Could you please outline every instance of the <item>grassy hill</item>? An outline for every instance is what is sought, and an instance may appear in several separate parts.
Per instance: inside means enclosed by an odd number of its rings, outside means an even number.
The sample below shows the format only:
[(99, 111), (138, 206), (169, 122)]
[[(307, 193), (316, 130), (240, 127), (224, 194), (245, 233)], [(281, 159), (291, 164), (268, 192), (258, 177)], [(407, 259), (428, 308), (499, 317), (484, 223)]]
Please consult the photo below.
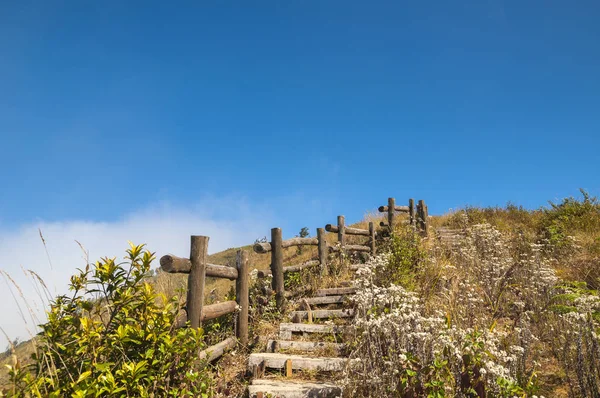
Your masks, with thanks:
[[(515, 396), (573, 397), (590, 396), (600, 388), (600, 297), (600, 202), (583, 191), (580, 196), (567, 198), (539, 209), (530, 210), (511, 204), (501, 207), (469, 207), (430, 218), (431, 234), (427, 240), (417, 239), (401, 226), (391, 247), (384, 274), (375, 274), (379, 291), (387, 291), (392, 283), (402, 287), (403, 299), (415, 297), (420, 304), (415, 308), (423, 322), (441, 322), (437, 329), (452, 328), (462, 348), (467, 343), (464, 336), (480, 336), (482, 346), (491, 345), (492, 349), (479, 352), (482, 369), (464, 368), (465, 357), (441, 366), (440, 374), (452, 374), (460, 380), (461, 372), (468, 372), (472, 380), (486, 379), (479, 371), (495, 366), (509, 370), (516, 378)], [(152, 280), (158, 290), (170, 296), (185, 290), (188, 276), (159, 273)], [(206, 303), (222, 301), (233, 285), (231, 281), (208, 278), (206, 284)], [(299, 264), (316, 256), (316, 248), (306, 248), (300, 254), (295, 247), (284, 250), (285, 265)], [(209, 256), (210, 263), (234, 266), (237, 247)], [(269, 269), (270, 255), (254, 253), (251, 246), (244, 246), (250, 255), (251, 269)], [(394, 372), (377, 366), (401, 366), (387, 363), (372, 363), (373, 369), (363, 374), (385, 376)], [(413, 341), (415, 364), (422, 360), (420, 351), (433, 347), (435, 339), (421, 347), (417, 340)], [(16, 347), (18, 357), (24, 357), (32, 351), (31, 343), (24, 343)], [(379, 215), (368, 215), (354, 227), (365, 228), (369, 221), (379, 221)], [(438, 231), (451, 229), (456, 236), (449, 240), (440, 239)], [(355, 375), (356, 388), (369, 383)], [(268, 333), (268, 329), (254, 329), (255, 333)], [(0, 359), (4, 363), (11, 360), (6, 354)], [(337, 236), (327, 234), (333, 245)], [(375, 340), (387, 341), (384, 333)], [(370, 333), (378, 333), (377, 324)], [(397, 338), (388, 344), (399, 344)], [(375, 352), (383, 347), (370, 347)], [(377, 313), (377, 305), (369, 310)], [(411, 372), (422, 371), (416, 366)], [(382, 350), (380, 357), (388, 355)], [(409, 323), (397, 321), (396, 325)]]

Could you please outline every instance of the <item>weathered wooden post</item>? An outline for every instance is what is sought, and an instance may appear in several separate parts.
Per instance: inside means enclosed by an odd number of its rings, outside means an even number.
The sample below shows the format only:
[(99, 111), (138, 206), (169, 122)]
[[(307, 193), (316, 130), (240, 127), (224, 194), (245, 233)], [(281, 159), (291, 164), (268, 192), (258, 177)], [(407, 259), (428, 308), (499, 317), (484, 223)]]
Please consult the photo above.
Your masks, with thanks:
[(389, 227), (391, 232), (393, 232), (395, 227), (395, 198), (388, 198), (388, 225)]
[(375, 229), (374, 224), (373, 222), (369, 222), (369, 231), (370, 239), (371, 255), (374, 256), (376, 255), (376, 242), (375, 237), (376, 239), (376, 233)]
[(428, 207), (423, 200), (424, 218), (424, 235), (428, 237), (429, 227), (428, 208)]
[(340, 244), (341, 248), (341, 252), (342, 252), (345, 245), (345, 218), (342, 214), (337, 217), (338, 229), (338, 240)]
[(337, 217), (338, 229), (338, 241), (340, 245), (339, 255), (340, 263), (341, 264), (342, 264), (346, 255), (347, 254), (345, 248), (346, 242), (345, 235), (346, 237), (345, 224), (345, 218), (342, 214)]
[(248, 344), (248, 326), (249, 304), (249, 283), (248, 260), (248, 253), (244, 250), (238, 250), (236, 260), (236, 267), (238, 271), (238, 276), (236, 280), (236, 301), (240, 308), (238, 312), (237, 333), (236, 333), (240, 343), (244, 346)]
[(271, 270), (273, 279), (272, 280), (272, 287), (276, 294), (276, 299), (277, 307), (281, 310), (283, 310), (284, 302), (284, 284), (283, 261), (282, 232), (280, 228), (271, 228)]
[(426, 236), (428, 235), (428, 214), (426, 206), (423, 200), (419, 200), (417, 207), (417, 212), (419, 220), (418, 222), (419, 228), (423, 235)]
[(417, 231), (422, 231), (422, 216), (421, 201), (418, 201), (416, 207), (416, 221)]
[(191, 266), (188, 278), (188, 287), (186, 308), (187, 318), (190, 323), (192, 328), (199, 328), (202, 317), (206, 269), (206, 261), (209, 237), (205, 236), (191, 236), (191, 245), (190, 258)]
[(328, 253), (327, 244), (325, 237), (325, 230), (322, 228), (317, 228), (318, 249), (318, 253), (320, 266), (321, 275), (328, 275), (327, 257)]
[(409, 217), (410, 225), (414, 227), (416, 224), (415, 209), (415, 205), (414, 200), (415, 199), (411, 198), (409, 200)]

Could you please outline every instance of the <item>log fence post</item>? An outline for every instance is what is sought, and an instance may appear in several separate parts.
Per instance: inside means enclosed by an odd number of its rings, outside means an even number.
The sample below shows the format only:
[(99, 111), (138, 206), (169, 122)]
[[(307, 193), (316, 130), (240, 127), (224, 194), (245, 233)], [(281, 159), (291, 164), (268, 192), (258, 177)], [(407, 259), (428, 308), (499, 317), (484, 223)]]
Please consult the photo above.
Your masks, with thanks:
[(429, 226), (428, 207), (423, 200), (423, 206), (424, 216), (423, 214), (424, 222), (424, 235), (427, 236), (428, 236), (429, 230)]
[(346, 241), (345, 236), (346, 235), (345, 230), (345, 218), (342, 214), (337, 217), (338, 229), (338, 241), (340, 244), (340, 255), (342, 258), (345, 253), (344, 249)]
[(191, 248), (190, 255), (191, 269), (188, 278), (188, 287), (186, 308), (187, 318), (192, 328), (196, 328), (200, 327), (202, 317), (204, 296), (204, 292), (206, 272), (206, 261), (209, 237), (205, 236), (191, 236)]
[(423, 200), (419, 200), (417, 207), (418, 223), (419, 229), (423, 235), (423, 236), (427, 236), (428, 234), (428, 212), (427, 207), (425, 204)]
[(321, 275), (324, 276), (328, 275), (327, 258), (328, 253), (327, 244), (325, 237), (325, 230), (322, 228), (317, 228), (318, 249), (318, 253), (320, 266)]
[(374, 256), (376, 255), (376, 242), (375, 237), (376, 239), (376, 234), (374, 224), (373, 222), (369, 222), (370, 245), (371, 249), (371, 255)]
[(391, 233), (392, 232), (394, 231), (395, 223), (395, 198), (390, 197), (389, 199), (388, 197), (388, 225)]
[(276, 300), (278, 309), (283, 310), (285, 297), (284, 296), (284, 283), (283, 260), (282, 233), (281, 228), (271, 228), (271, 270), (273, 279), (272, 280), (272, 287), (276, 294)]
[(238, 277), (236, 281), (236, 299), (237, 303), (240, 307), (238, 313), (237, 329), (236, 331), (237, 337), (242, 345), (246, 346), (248, 342), (248, 324), (249, 302), (249, 290), (248, 253), (244, 250), (238, 250), (236, 260), (236, 267), (238, 271)]
[(410, 197), (409, 202), (409, 217), (410, 225), (414, 227), (416, 226), (415, 207), (414, 199)]

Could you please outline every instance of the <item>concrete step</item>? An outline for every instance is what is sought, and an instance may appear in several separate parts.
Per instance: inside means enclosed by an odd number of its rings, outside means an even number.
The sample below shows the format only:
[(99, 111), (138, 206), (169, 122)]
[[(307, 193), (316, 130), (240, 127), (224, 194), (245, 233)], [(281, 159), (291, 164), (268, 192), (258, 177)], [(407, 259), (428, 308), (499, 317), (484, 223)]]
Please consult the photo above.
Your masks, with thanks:
[(322, 289), (317, 290), (316, 295), (317, 296), (321, 297), (322, 296), (343, 295), (347, 295), (354, 294), (356, 293), (356, 288), (352, 287), (342, 287), (338, 288), (334, 288)]
[[(354, 309), (335, 309), (333, 310), (314, 310), (310, 311), (313, 319), (343, 318), (354, 317)], [(297, 320), (301, 321), (307, 319), (309, 311), (293, 311), (289, 314), (293, 320)]]
[[(335, 304), (339, 304), (343, 303), (347, 300), (346, 296), (340, 295), (335, 295), (333, 296), (329, 296), (313, 297), (302, 299), (304, 300), (310, 305), (320, 305)], [(297, 302), (298, 305), (301, 302)]]
[(265, 398), (269, 397), (290, 398), (328, 398), (341, 397), (342, 392), (341, 388), (329, 383), (325, 383), (298, 381), (282, 381), (266, 379), (257, 379), (252, 381), (252, 384), (248, 386), (249, 398)]
[(287, 340), (269, 340), (267, 344), (267, 351), (272, 353), (275, 352), (279, 352), (282, 350), (288, 350), (305, 351), (309, 352), (312, 351), (329, 349), (334, 351), (338, 356), (345, 347), (345, 344), (326, 342), (298, 341)]
[(319, 357), (312, 357), (301, 355), (295, 355), (279, 353), (254, 353), (249, 355), (248, 363), (248, 367), (251, 371), (255, 365), (266, 368), (277, 369), (284, 369), (287, 360), (291, 361), (291, 370), (322, 371), (341, 371), (348, 360), (345, 358)]
[(292, 333), (323, 333), (327, 334), (342, 333), (350, 329), (346, 326), (333, 325), (325, 324), (314, 324), (292, 323), (280, 323), (280, 339), (285, 340), (291, 340)]

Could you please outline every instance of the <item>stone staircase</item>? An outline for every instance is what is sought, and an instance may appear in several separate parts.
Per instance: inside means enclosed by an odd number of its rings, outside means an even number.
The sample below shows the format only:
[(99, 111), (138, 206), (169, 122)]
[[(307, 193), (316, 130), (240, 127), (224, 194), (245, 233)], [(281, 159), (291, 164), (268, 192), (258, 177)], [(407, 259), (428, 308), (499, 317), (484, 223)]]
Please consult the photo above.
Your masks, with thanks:
[[(301, 299), (294, 303), (297, 310), (290, 313), (292, 323), (281, 323), (279, 329), (279, 339), (268, 341), (266, 352), (251, 354), (248, 360), (248, 369), (253, 373), (253, 378), (248, 388), (250, 398), (327, 398), (340, 397), (342, 392), (340, 387), (331, 382), (334, 373), (342, 371), (348, 360), (345, 356), (346, 347), (341, 342), (341, 336), (351, 330), (348, 324), (354, 314), (348, 303), (348, 297), (356, 292), (351, 286), (317, 290), (314, 297)], [(313, 381), (316, 377), (320, 381)]]

